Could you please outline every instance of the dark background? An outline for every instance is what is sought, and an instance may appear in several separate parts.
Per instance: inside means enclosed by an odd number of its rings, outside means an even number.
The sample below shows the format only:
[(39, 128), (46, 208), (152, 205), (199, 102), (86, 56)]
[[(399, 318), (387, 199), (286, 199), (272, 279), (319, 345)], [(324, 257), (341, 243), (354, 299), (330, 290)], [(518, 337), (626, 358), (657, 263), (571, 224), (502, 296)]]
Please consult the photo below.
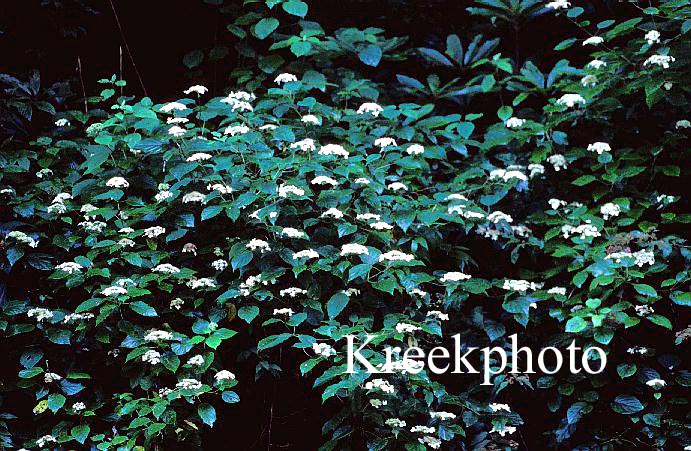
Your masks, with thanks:
[[(44, 86), (66, 80), (77, 95), (63, 99), (67, 104), (78, 101), (78, 94), (93, 95), (100, 90), (96, 80), (115, 75), (128, 81), (127, 94), (145, 94), (159, 101), (176, 99), (191, 84), (204, 84), (218, 94), (227, 88), (227, 77), (237, 64), (233, 55), (207, 69), (200, 78), (191, 78), (182, 63), (183, 56), (193, 49), (207, 49), (224, 42), (231, 46), (231, 34), (224, 28), (230, 17), (221, 13), (217, 5), (198, 0), (42, 0), (0, 0), (0, 71), (25, 79), (32, 70), (39, 69)], [(241, 404), (216, 404), (219, 420), (213, 429), (206, 428), (204, 442), (216, 449), (270, 449), (315, 450), (323, 443), (321, 425), (338, 411), (339, 400), (331, 401), (328, 407), (321, 405), (320, 390), (312, 390), (311, 381), (299, 375), (297, 367), (304, 357), (291, 350), (273, 354), (271, 360), (282, 365), (284, 373), (279, 379), (266, 375), (253, 385), (254, 373), (238, 374)], [(445, 36), (454, 32), (462, 36), (472, 28), (465, 9), (469, 1), (322, 0), (310, 3), (309, 19), (319, 22), (329, 33), (339, 27), (384, 27), (388, 36), (409, 36), (414, 45), (440, 48)], [(545, 15), (519, 31), (519, 40), (503, 38), (498, 51), (520, 60), (527, 55), (551, 68), (555, 61), (549, 51), (565, 37), (552, 17)], [(520, 440), (523, 449), (544, 449), (544, 439), (530, 433), (557, 427), (560, 414), (528, 412)], [(590, 4), (602, 18), (624, 18), (635, 11), (630, 5), (615, 2), (595, 1)], [(408, 74), (416, 69), (407, 61), (398, 66), (394, 64), (378, 68), (360, 68), (368, 77), (382, 81), (392, 80), (402, 66)], [(539, 392), (513, 389), (510, 398), (521, 412)], [(582, 421), (572, 443), (589, 437), (588, 422), (599, 422), (605, 419), (595, 412)], [(465, 379), (445, 380), (450, 391), (462, 389)], [(52, 119), (47, 114), (36, 118), (29, 126), (39, 128)], [(190, 449), (190, 444), (167, 443), (164, 449)], [(508, 261), (495, 264), (498, 272), (511, 265)], [(31, 421), (31, 404), (24, 409), (26, 421)], [(487, 247), (485, 255), (495, 257), (492, 247)], [(8, 376), (16, 373), (16, 368), (6, 368)], [(241, 350), (243, 337), (239, 334), (238, 339)], [(483, 255), (478, 248), (472, 255)], [(650, 341), (655, 342), (652, 327)], [(536, 347), (541, 343), (524, 343)], [(105, 372), (118, 370), (104, 367)], [(246, 345), (253, 345), (249, 336)]]

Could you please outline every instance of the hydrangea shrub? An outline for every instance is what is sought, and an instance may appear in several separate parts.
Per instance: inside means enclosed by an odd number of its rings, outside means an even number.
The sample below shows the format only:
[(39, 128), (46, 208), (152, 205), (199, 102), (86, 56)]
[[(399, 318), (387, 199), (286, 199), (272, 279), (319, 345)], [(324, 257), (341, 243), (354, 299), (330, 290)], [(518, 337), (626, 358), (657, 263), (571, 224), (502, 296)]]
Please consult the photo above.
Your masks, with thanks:
[[(336, 413), (323, 427), (325, 449), (508, 449), (522, 446), (521, 429), (540, 430), (545, 446), (560, 446), (586, 427), (589, 446), (689, 446), (686, 391), (691, 379), (679, 348), (689, 336), (688, 246), (682, 236), (690, 216), (678, 206), (685, 200), (668, 192), (687, 171), (683, 164), (688, 140), (687, 59), (689, 5), (677, 0), (621, 23), (578, 24), (593, 35), (577, 42), (593, 48), (588, 61), (560, 61), (547, 73), (529, 61), (517, 72), (499, 54), (483, 62), (496, 70), (483, 89), (500, 91), (507, 100), (493, 115), (476, 111), (442, 111), (433, 102), (395, 101), (364, 84), (331, 80), (314, 69), (273, 74), (272, 81), (250, 93), (236, 88), (216, 97), (197, 84), (173, 102), (115, 95), (125, 82), (109, 79), (89, 114), (71, 110), (57, 119), (56, 129), (19, 148), (2, 151), (3, 267), (10, 280), (0, 319), (8, 362), (17, 367), (5, 384), (15, 400), (31, 403), (36, 422), (13, 434), (13, 404), (6, 404), (7, 443), (28, 448), (151, 449), (171, 438), (193, 442), (218, 420), (218, 405), (238, 403), (256, 381), (236, 374), (279, 375), (282, 367), (296, 368)], [(531, 348), (598, 345), (609, 354), (604, 374), (497, 374), (488, 386), (478, 377), (459, 375), (460, 385), (427, 372), (404, 371), (399, 360), (393, 374), (346, 373), (345, 336), (375, 337), (364, 354), (375, 364), (385, 363), (382, 346), (433, 348), (459, 333), (459, 347), (509, 347), (514, 332)], [(547, 4), (549, 12), (575, 21), (581, 12), (562, 1)], [(559, 424), (531, 425), (538, 409), (559, 413)], [(530, 393), (530, 406), (511, 402), (521, 391)], [(288, 1), (283, 8), (301, 8), (302, 2)], [(645, 341), (653, 335), (659, 350)]]

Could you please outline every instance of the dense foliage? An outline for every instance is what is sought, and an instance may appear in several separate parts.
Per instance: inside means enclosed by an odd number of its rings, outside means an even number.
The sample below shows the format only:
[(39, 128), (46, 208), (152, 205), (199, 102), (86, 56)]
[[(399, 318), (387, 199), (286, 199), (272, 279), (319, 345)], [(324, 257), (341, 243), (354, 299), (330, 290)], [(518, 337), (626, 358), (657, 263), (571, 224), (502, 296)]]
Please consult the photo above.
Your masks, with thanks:
[[(322, 398), (324, 449), (580, 449), (681, 448), (690, 445), (687, 390), (691, 380), (682, 346), (689, 337), (689, 248), (682, 235), (690, 222), (682, 187), (689, 123), (688, 55), (691, 6), (687, 0), (664, 1), (625, 17), (591, 23), (584, 8), (561, 1), (477, 0), (466, 12), (479, 28), (474, 36), (452, 34), (427, 44), (388, 34), (383, 28), (329, 28), (309, 19), (312, 5), (296, 0), (225, 5), (232, 45), (188, 52), (183, 61), (198, 81), (233, 51), (237, 61), (226, 88), (213, 93), (196, 83), (173, 101), (124, 94), (128, 84), (114, 76), (103, 80), (100, 94), (64, 109), (60, 84), (42, 92), (37, 73), (25, 81), (3, 74), (2, 122), (15, 125), (0, 150), (2, 308), (0, 318), (8, 374), (3, 383), (3, 446), (10, 448), (166, 449), (203, 447), (203, 431), (222, 421), (221, 405), (239, 406), (260, 380), (300, 374)], [(478, 375), (440, 375), (399, 371), (392, 375), (346, 374), (344, 335), (376, 336), (369, 360), (383, 364), (382, 345), (434, 348), (460, 333), (461, 347), (509, 346), (513, 332), (530, 348), (600, 345), (609, 355), (603, 374), (499, 374), (486, 386)], [(564, 24), (562, 40), (540, 60), (511, 45), (512, 32), (545, 17)], [(35, 109), (54, 115), (55, 127), (31, 137), (26, 124)]]

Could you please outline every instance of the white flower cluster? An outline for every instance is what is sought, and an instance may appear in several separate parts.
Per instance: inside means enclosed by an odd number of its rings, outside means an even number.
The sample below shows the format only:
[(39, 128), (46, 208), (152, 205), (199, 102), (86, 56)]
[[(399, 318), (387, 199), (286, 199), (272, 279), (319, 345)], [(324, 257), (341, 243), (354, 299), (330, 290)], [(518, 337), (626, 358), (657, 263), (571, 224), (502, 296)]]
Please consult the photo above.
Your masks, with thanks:
[(127, 289), (123, 287), (119, 286), (111, 286), (106, 288), (101, 291), (101, 294), (108, 297), (113, 296), (123, 295), (127, 294)]
[(423, 436), (425, 437), (418, 438), (418, 442), (433, 449), (440, 449), (442, 443), (440, 439), (432, 436)]
[(147, 332), (143, 339), (146, 341), (165, 341), (172, 340), (173, 336), (170, 332), (159, 330), (152, 329)]
[(116, 188), (128, 188), (130, 185), (128, 181), (125, 178), (121, 177), (112, 177), (106, 182), (106, 186)]
[(82, 265), (75, 262), (65, 262), (56, 266), (55, 268), (69, 274), (72, 274), (76, 272), (80, 272), (83, 268), (83, 266)]
[(407, 254), (397, 250), (393, 250), (387, 252), (380, 255), (378, 259), (379, 262), (388, 261), (402, 261), (409, 262), (415, 259), (415, 255)]
[(184, 203), (200, 202), (204, 202), (204, 201), (206, 197), (205, 195), (201, 193), (196, 191), (191, 191), (193, 192), (188, 193), (183, 196), (182, 201)]
[(561, 96), (556, 102), (559, 105), (564, 105), (570, 108), (579, 105), (584, 105), (586, 102), (582, 96), (578, 94), (569, 93)]
[(157, 272), (165, 274), (176, 274), (180, 272), (180, 269), (175, 266), (174, 265), (165, 263), (166, 264), (160, 264), (153, 268), (151, 272)]
[(391, 427), (404, 428), (408, 424), (404, 421), (397, 418), (390, 418), (385, 421), (385, 424)]
[(604, 61), (597, 59), (595, 59), (591, 61), (585, 66), (588, 68), (598, 70), (602, 68), (607, 67), (607, 63)]
[(310, 138), (306, 138), (299, 141), (290, 144), (290, 149), (298, 149), (304, 152), (310, 152), (316, 150), (316, 145), (314, 140)]
[(251, 240), (246, 244), (246, 248), (247, 248), (254, 251), (255, 250), (259, 249), (261, 253), (271, 251), (271, 248), (268, 242), (258, 239), (255, 238)]
[(379, 105), (375, 103), (371, 102), (366, 102), (361, 105), (358, 109), (356, 114), (362, 115), (368, 113), (377, 118), (382, 111), (383, 113), (383, 108)]
[(512, 129), (515, 128), (519, 128), (523, 126), (525, 124), (526, 120), (515, 117), (512, 117), (505, 121), (505, 126)]
[(190, 162), (205, 161), (210, 159), (214, 157), (210, 154), (201, 152), (196, 152), (198, 153), (194, 153), (188, 157), (187, 157), (186, 161)]
[(471, 279), (472, 276), (465, 274), (461, 272), (446, 272), (440, 279), (441, 283), (452, 282), (457, 282)]
[(441, 411), (439, 412), (430, 411), (430, 417), (433, 419), (438, 419), (442, 421), (451, 420), (456, 419), (457, 415), (453, 413)]
[(374, 406), (373, 407), (378, 409), (382, 407), (382, 406), (386, 406), (388, 403), (389, 402), (385, 400), (375, 399), (377, 398), (369, 400), (370, 405)]
[(449, 319), (449, 315), (440, 311), (433, 310), (426, 312), (426, 317), (430, 317), (435, 318), (441, 321), (448, 321)]
[(33, 248), (36, 248), (38, 244), (37, 241), (23, 232), (19, 231), (12, 231), (7, 234), (7, 238), (12, 238), (18, 242), (26, 244)]
[(302, 289), (297, 287), (292, 287), (284, 289), (283, 289), (279, 291), (279, 295), (283, 297), (286, 296), (293, 298), (294, 298), (300, 295), (304, 295), (307, 294), (307, 290)]
[(395, 327), (396, 332), (400, 334), (401, 333), (413, 333), (421, 329), (420, 327), (412, 324), (406, 323), (398, 323)]
[(651, 379), (646, 382), (646, 385), (655, 388), (660, 388), (665, 386), (667, 382), (662, 379), (656, 378), (653, 379)]
[(203, 365), (205, 361), (202, 355), (195, 355), (187, 360), (187, 364), (191, 366), (198, 366), (198, 367)]
[(328, 357), (337, 354), (333, 347), (326, 343), (319, 343), (315, 342), (312, 346), (313, 352), (318, 355), (324, 357)]
[(517, 428), (513, 426), (510, 426), (506, 425), (500, 429), (496, 429), (494, 426), (490, 431), (490, 433), (494, 433), (495, 432), (499, 434), (499, 435), (503, 437), (507, 434), (511, 435), (512, 434), (516, 432)]
[(654, 313), (654, 309), (651, 307), (647, 305), (638, 305), (634, 307), (634, 309), (637, 315), (641, 316), (645, 316)]
[(296, 186), (292, 185), (281, 184), (278, 188), (278, 193), (279, 197), (286, 198), (291, 194), (298, 196), (302, 196), (306, 193), (304, 190)]
[(600, 209), (600, 213), (603, 217), (604, 220), (608, 220), (611, 217), (615, 217), (620, 215), (621, 211), (621, 207), (618, 205), (610, 202), (603, 205)]
[(609, 144), (604, 142), (597, 142), (590, 144), (587, 146), (587, 150), (592, 152), (596, 152), (599, 156), (600, 155), (605, 152), (610, 152), (611, 148)]
[(200, 278), (191, 280), (186, 283), (187, 286), (192, 289), (207, 288), (214, 288), (217, 286), (214, 280), (210, 278)]
[(661, 35), (659, 31), (655, 30), (649, 30), (643, 38), (647, 41), (648, 45), (652, 45), (660, 42), (660, 39)]
[(241, 91), (236, 92), (232, 92), (227, 96), (219, 101), (222, 103), (225, 103), (231, 106), (231, 111), (253, 111), (253, 107), (250, 102), (256, 98), (254, 94)]
[(323, 146), (322, 146), (318, 152), (319, 155), (329, 156), (331, 155), (340, 156), (346, 159), (349, 157), (349, 152), (345, 148), (340, 145), (336, 144), (328, 144)]
[(249, 132), (249, 127), (243, 124), (239, 124), (241, 125), (232, 125), (227, 127), (223, 130), (223, 134), (232, 136), (242, 135)]
[(640, 250), (632, 253), (630, 252), (614, 252), (607, 255), (604, 259), (610, 259), (615, 261), (615, 263), (620, 263), (624, 259), (634, 259), (634, 264), (639, 267), (643, 267), (645, 264), (652, 265), (655, 263), (655, 257), (653, 251)]
[[(367, 382), (365, 385), (366, 390), (374, 391), (375, 390), (383, 392), (383, 393), (392, 394), (395, 392), (395, 388), (386, 380), (377, 378)], [(405, 426), (405, 422), (403, 426)]]
[(397, 146), (397, 143), (395, 139), (390, 137), (380, 137), (382, 138), (377, 138), (374, 142), (375, 145), (383, 149), (383, 148), (391, 146)]
[(227, 370), (222, 370), (217, 372), (214, 376), (215, 381), (218, 383), (229, 380), (235, 380), (236, 378), (235, 374)]
[(250, 289), (260, 284), (267, 286), (270, 282), (262, 279), (262, 274), (255, 276), (249, 276), (244, 282), (239, 285), (240, 291), (243, 296), (249, 296), (250, 292)]
[(63, 214), (67, 211), (67, 207), (64, 202), (72, 198), (71, 194), (62, 192), (56, 195), (51, 204), (47, 209), (49, 213)]
[(339, 183), (335, 180), (334, 179), (327, 176), (318, 176), (313, 179), (312, 178), (311, 184), (316, 185), (330, 185), (334, 187), (338, 185)]
[(27, 312), (27, 316), (31, 318), (35, 318), (37, 322), (41, 322), (54, 316), (54, 312), (48, 309), (38, 307), (40, 308), (32, 308)]
[(92, 313), (72, 313), (66, 315), (63, 320), (64, 325), (65, 324), (69, 324), (75, 322), (80, 322), (92, 319), (96, 316)]
[(152, 365), (156, 365), (160, 363), (161, 361), (161, 355), (158, 351), (152, 350), (147, 350), (142, 356), (141, 360), (145, 363), (151, 364)]
[(46, 372), (44, 375), (44, 382), (48, 384), (61, 380), (62, 380), (62, 376), (58, 375), (60, 374), (50, 372)]
[(351, 243), (342, 245), (340, 253), (341, 256), (354, 255), (369, 255), (369, 251), (367, 247), (356, 243)]
[(155, 226), (147, 228), (144, 231), (144, 235), (148, 238), (155, 238), (165, 233), (166, 229), (162, 227), (158, 226)]
[(199, 381), (195, 379), (189, 378), (184, 378), (176, 384), (176, 388), (177, 388), (185, 390), (197, 390), (201, 388), (203, 384)]
[(558, 172), (562, 169), (566, 169), (568, 166), (568, 164), (564, 156), (560, 154), (554, 154), (547, 158), (548, 163), (552, 164), (554, 170)]
[(529, 290), (533, 291), (538, 290), (542, 288), (544, 284), (532, 282), (524, 280), (510, 279), (505, 279), (502, 288), (505, 290), (513, 291), (517, 291), (523, 293)]
[(293, 253), (293, 259), (295, 260), (303, 258), (310, 259), (314, 258), (318, 258), (320, 257), (319, 253), (315, 251), (312, 249), (308, 249)]
[(513, 222), (513, 218), (509, 215), (500, 211), (494, 211), (487, 216), (487, 219), (491, 222), (495, 224), (499, 223), (500, 221), (504, 221), (508, 223), (512, 223)]
[(410, 155), (419, 155), (424, 153), (425, 149), (422, 145), (418, 144), (412, 144), (406, 148), (406, 152)]
[(668, 69), (671, 63), (675, 62), (677, 60), (673, 56), (667, 55), (661, 55), (657, 54), (649, 57), (644, 61), (643, 66), (655, 65), (660, 66), (664, 69)]
[(585, 224), (581, 224), (577, 226), (568, 225), (568, 224), (562, 226), (561, 231), (565, 240), (572, 236), (578, 235), (581, 239), (601, 237), (601, 234), (597, 227), (591, 224), (591, 220), (586, 220)]
[(298, 78), (294, 75), (289, 73), (280, 73), (274, 80), (275, 83), (280, 85), (283, 84), (291, 82), (296, 82)]
[(38, 448), (43, 448), (49, 443), (57, 443), (57, 441), (55, 437), (51, 435), (45, 435), (36, 440), (36, 444), (40, 447)]
[(274, 309), (273, 314), (275, 316), (284, 316), (289, 317), (293, 316), (295, 312), (290, 308), (281, 308), (279, 309)]
[(81, 402), (77, 402), (72, 405), (72, 409), (75, 413), (79, 413), (84, 410), (86, 409), (86, 407), (85, 403)]
[(563, 9), (567, 9), (569, 8), (571, 4), (569, 1), (565, 0), (556, 0), (546, 4), (546, 7), (552, 9), (556, 10)]
[(510, 406), (506, 404), (498, 403), (491, 403), (490, 402), (489, 407), (492, 411), (492, 412), (496, 412), (504, 410), (507, 412), (511, 412)]
[(499, 168), (500, 169), (495, 169), (491, 171), (489, 176), (490, 180), (501, 179), (505, 181), (509, 181), (512, 179), (517, 179), (523, 181), (528, 181), (528, 177), (522, 172), (518, 170), (507, 170)]
[(598, 45), (604, 42), (603, 38), (599, 36), (592, 36), (586, 39), (585, 39), (583, 43), (582, 44), (583, 46), (588, 45)]

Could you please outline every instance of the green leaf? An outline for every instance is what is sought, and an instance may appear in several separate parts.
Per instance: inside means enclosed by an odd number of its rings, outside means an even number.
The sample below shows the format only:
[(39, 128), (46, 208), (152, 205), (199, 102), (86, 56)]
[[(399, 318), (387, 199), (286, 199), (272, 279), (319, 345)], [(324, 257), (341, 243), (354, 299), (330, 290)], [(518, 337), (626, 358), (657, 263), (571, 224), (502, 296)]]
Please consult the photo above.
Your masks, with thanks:
[(57, 393), (55, 393), (48, 396), (48, 408), (54, 413), (64, 406), (66, 399), (64, 395)]
[(183, 63), (187, 68), (191, 69), (197, 66), (202, 62), (204, 55), (203, 51), (197, 50), (193, 50), (185, 55), (183, 58)]
[(154, 317), (158, 315), (155, 309), (142, 301), (137, 301), (129, 305), (130, 309), (139, 314), (143, 316), (150, 317)]
[(204, 403), (199, 405), (198, 409), (198, 413), (203, 422), (212, 427), (216, 420), (216, 411), (212, 405)]
[(513, 112), (513, 108), (509, 106), (503, 106), (498, 109), (497, 114), (500, 120), (505, 121), (509, 119), (512, 116)]
[(282, 4), (282, 8), (288, 13), (292, 15), (304, 18), (308, 11), (308, 5), (304, 2), (296, 0), (290, 0)]
[(251, 305), (252, 306), (243, 306), (238, 309), (237, 314), (240, 318), (249, 324), (259, 315), (260, 311), (259, 307)]
[(202, 210), (201, 215), (201, 220), (203, 221), (214, 217), (220, 213), (223, 209), (223, 207), (219, 205), (214, 205), (206, 207)]
[(340, 292), (335, 294), (331, 297), (327, 303), (327, 312), (330, 319), (333, 319), (340, 314), (347, 305), (349, 301), (349, 297), (343, 292)]
[(255, 25), (254, 32), (255, 36), (260, 39), (264, 39), (270, 35), (279, 25), (279, 21), (274, 18), (263, 18)]
[(575, 317), (570, 319), (569, 319), (566, 325), (565, 331), (571, 333), (577, 333), (583, 331), (587, 326), (587, 322), (583, 318), (579, 317)]
[(684, 292), (686, 293), (681, 293), (679, 294), (673, 293), (671, 297), (671, 298), (673, 302), (679, 305), (687, 306), (691, 306), (691, 292)]
[(632, 364), (622, 363), (617, 366), (617, 372), (622, 379), (632, 376), (636, 372), (637, 368), (636, 364)]
[(578, 39), (572, 38), (563, 41), (558, 44), (554, 47), (554, 50), (559, 51), (564, 50), (572, 46), (577, 40)]
[(228, 390), (230, 391), (224, 391), (222, 394), (222, 398), (224, 402), (229, 403), (236, 403), (240, 401), (240, 397), (239, 396), (236, 392), (232, 391)]
[(654, 314), (647, 316), (648, 321), (649, 319), (653, 323), (671, 330), (673, 329), (673, 327), (669, 319), (664, 316), (657, 314)]
[(657, 297), (657, 293), (655, 289), (651, 286), (646, 284), (634, 284), (634, 289), (639, 293), (645, 296), (653, 297)]
[(31, 378), (43, 372), (43, 369), (39, 367), (29, 368), (31, 369), (20, 370), (18, 374), (19, 378), (27, 379)]
[(481, 85), (482, 92), (487, 92), (491, 90), (494, 86), (496, 82), (495, 77), (491, 74), (484, 76)]
[(618, 395), (611, 404), (611, 409), (618, 413), (627, 415), (636, 413), (644, 409), (644, 407), (641, 403), (636, 397), (628, 395)]
[(308, 54), (312, 47), (311, 43), (303, 41), (299, 41), (291, 44), (290, 49), (293, 54), (298, 57)]
[(359, 59), (365, 64), (374, 67), (378, 65), (382, 57), (382, 51), (380, 47), (376, 45), (372, 44), (362, 50), (358, 53)]
[(592, 182), (596, 180), (595, 176), (589, 175), (583, 175), (571, 182), (574, 185), (579, 186), (583, 186)]
[(85, 424), (74, 426), (71, 430), (71, 435), (79, 444), (84, 444), (90, 432), (90, 426)]
[(282, 334), (270, 336), (260, 340), (258, 343), (257, 350), (260, 351), (279, 345), (287, 340), (293, 336), (287, 332)]

